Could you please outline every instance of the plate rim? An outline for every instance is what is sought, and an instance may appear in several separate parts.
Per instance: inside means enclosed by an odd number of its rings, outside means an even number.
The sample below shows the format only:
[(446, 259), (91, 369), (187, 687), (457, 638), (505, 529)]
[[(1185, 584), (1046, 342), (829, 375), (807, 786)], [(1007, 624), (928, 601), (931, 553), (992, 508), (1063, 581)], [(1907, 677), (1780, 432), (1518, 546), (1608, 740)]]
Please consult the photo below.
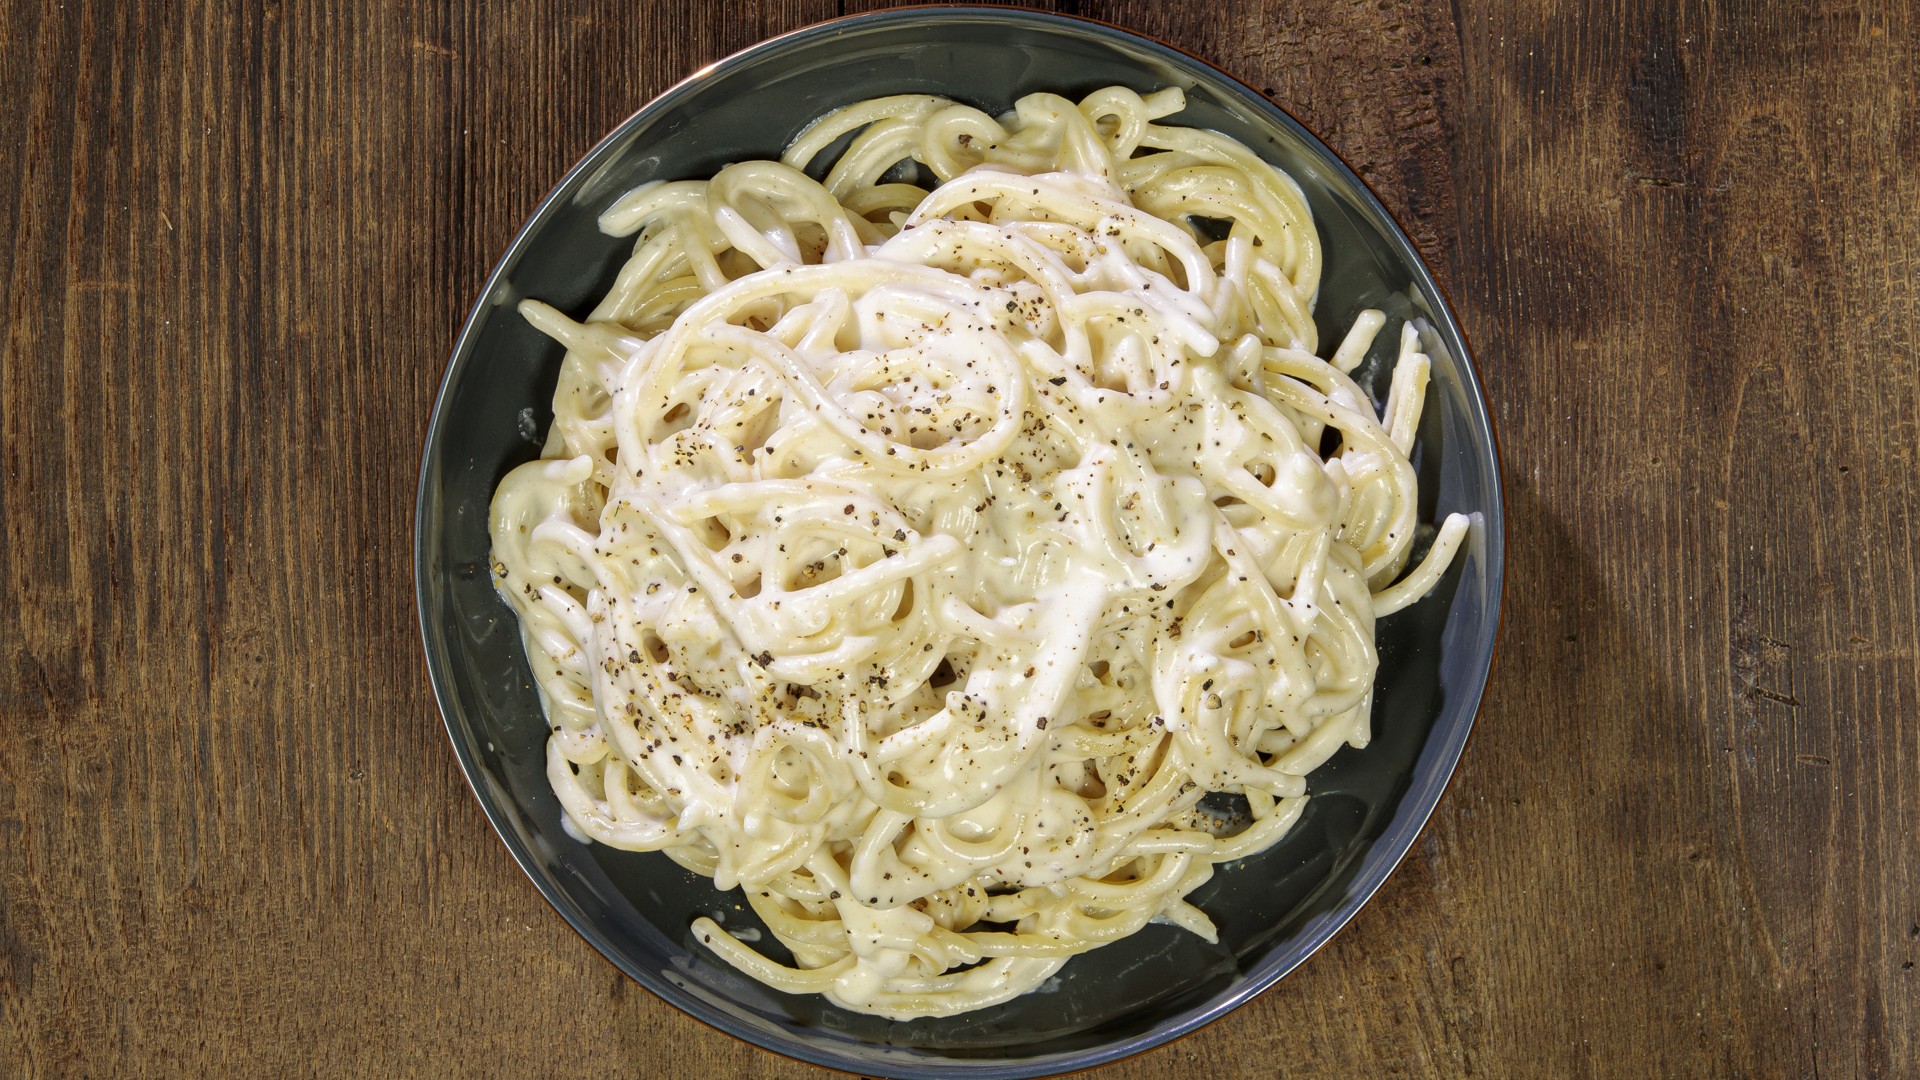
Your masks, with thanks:
[[(1488, 589), (1486, 628), (1479, 636), (1465, 704), (1442, 709), (1420, 752), (1395, 812), (1363, 853), (1345, 898), (1295, 931), (1312, 939), (1298, 954), (1248, 972), (1239, 984), (1169, 1018), (1161, 1028), (1096, 1047), (1023, 1057), (917, 1060), (903, 1065), (902, 1077), (1022, 1080), (1111, 1064), (1175, 1043), (1232, 1013), (1300, 968), (1343, 931), (1374, 898), (1424, 834), (1456, 774), (1483, 705), (1498, 651), (1506, 585), (1505, 480), (1498, 435), (1468, 335), (1450, 300), (1402, 223), (1351, 165), (1281, 104), (1211, 61), (1139, 31), (1083, 16), (977, 4), (924, 4), (845, 15), (798, 27), (709, 62), (645, 102), (587, 150), (543, 196), (493, 263), (456, 337), (436, 391), (423, 442), (413, 518), (413, 567), (416, 616), (432, 696), (466, 782), (496, 836), (551, 909), (607, 962), (677, 1011), (759, 1050), (839, 1071), (871, 1070), (873, 1064), (819, 1051), (803, 1041), (780, 1035), (773, 1046), (729, 1015), (685, 994), (644, 968), (627, 963), (609, 941), (574, 917), (569, 898), (534, 869), (538, 862), (512, 832), (506, 810), (482, 789), (483, 766), (454, 712), (444, 637), (436, 628), (429, 589), (435, 556), (428, 539), (435, 506), (431, 497), (451, 390), (465, 369), (502, 279), (543, 224), (616, 143), (714, 78), (772, 53), (854, 29), (935, 18), (1024, 24), (1119, 40), (1202, 74), (1300, 141), (1358, 196), (1362, 209), (1389, 225), (1386, 238), (1414, 271), (1410, 285), (1428, 296), (1437, 328), (1459, 340), (1456, 362), (1466, 388), (1468, 424), (1485, 433), (1492, 468), (1488, 505), (1479, 522)], [(1437, 750), (1442, 768), (1422, 770), (1418, 763)]]

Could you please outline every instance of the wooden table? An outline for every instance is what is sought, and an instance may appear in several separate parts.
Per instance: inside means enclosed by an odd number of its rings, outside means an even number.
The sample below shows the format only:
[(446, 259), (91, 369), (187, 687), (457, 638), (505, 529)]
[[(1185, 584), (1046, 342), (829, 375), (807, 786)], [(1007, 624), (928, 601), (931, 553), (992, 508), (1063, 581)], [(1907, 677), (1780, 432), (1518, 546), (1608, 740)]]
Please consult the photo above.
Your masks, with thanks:
[[(865, 5), (786, 0), (751, 3), (131, 4), (0, 2), (0, 304), (0, 502), (7, 601), (0, 605), (0, 1075), (817, 1075), (705, 1029), (626, 981), (549, 910), (494, 838), (459, 774), (428, 691), (412, 612), (411, 507), (425, 421), (453, 334), (497, 253), (561, 172), (620, 119), (690, 70), (760, 38)], [(1920, 33), (1913, 4), (1532, 4), (1514, 0), (1059, 4), (1165, 38), (1267, 89), (1366, 175), (1424, 249), (1470, 330), (1503, 440), (1512, 547), (1502, 648), (1476, 738), (1432, 826), (1378, 900), (1305, 969), (1228, 1020), (1105, 1076), (1920, 1076), (1920, 697), (1915, 515), (1920, 513)]]

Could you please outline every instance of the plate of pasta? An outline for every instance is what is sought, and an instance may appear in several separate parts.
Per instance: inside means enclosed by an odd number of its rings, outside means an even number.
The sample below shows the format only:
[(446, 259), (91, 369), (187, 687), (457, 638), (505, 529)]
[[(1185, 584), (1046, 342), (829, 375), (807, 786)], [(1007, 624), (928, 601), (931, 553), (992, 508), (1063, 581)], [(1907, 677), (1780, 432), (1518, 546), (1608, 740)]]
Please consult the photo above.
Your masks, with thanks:
[(544, 895), (610, 962), (695, 1018), (772, 1050), (840, 1069), (900, 1076), (1033, 1076), (1096, 1065), (1150, 1048), (1215, 1019), (1290, 972), (1359, 910), (1414, 841), (1462, 753), (1492, 657), (1503, 546), (1497, 453), (1464, 338), (1407, 238), (1348, 168), (1284, 112), (1224, 74), (1163, 45), (1087, 21), (1001, 9), (940, 8), (858, 15), (769, 41), (712, 66), (636, 113), (562, 180), (502, 257), (456, 346), (428, 434), (417, 515), (417, 584), (429, 672), (458, 757), (497, 832)]

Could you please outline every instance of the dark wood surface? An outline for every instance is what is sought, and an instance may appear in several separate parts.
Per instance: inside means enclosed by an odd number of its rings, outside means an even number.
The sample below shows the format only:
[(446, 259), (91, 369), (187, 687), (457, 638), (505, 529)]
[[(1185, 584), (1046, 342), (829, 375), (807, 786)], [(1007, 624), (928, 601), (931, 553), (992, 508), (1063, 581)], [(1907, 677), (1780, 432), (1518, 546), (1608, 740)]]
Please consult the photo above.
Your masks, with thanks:
[[(1268, 90), (1356, 166), (1415, 235), (1469, 328), (1502, 436), (1512, 547), (1500, 656), (1474, 741), (1430, 829), (1373, 905), (1303, 970), (1225, 1021), (1104, 1076), (1920, 1076), (1920, 683), (1915, 518), (1920, 509), (1920, 33), (1913, 4), (1298, 0), (1169, 3), (1060, 4), (1167, 39)], [(829, 3), (132, 3), (0, 1), (0, 566), (0, 1076), (261, 1075), (817, 1075), (699, 1026), (622, 978), (547, 908), (495, 839), (459, 775), (429, 693), (412, 615), (410, 512), (425, 421), (453, 334), (494, 257), (560, 173), (621, 118), (694, 68), (766, 36), (861, 6)]]

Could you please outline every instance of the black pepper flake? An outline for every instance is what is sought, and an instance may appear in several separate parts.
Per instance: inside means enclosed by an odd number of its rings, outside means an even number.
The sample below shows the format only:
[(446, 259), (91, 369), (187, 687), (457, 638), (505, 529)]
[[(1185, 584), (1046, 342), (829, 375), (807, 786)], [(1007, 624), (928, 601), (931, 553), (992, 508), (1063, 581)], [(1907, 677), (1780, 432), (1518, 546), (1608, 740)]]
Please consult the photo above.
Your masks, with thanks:
[(1058, 386), (1064, 385), (1067, 380), (1064, 376), (1049, 378), (1048, 381), (1051, 385)]

